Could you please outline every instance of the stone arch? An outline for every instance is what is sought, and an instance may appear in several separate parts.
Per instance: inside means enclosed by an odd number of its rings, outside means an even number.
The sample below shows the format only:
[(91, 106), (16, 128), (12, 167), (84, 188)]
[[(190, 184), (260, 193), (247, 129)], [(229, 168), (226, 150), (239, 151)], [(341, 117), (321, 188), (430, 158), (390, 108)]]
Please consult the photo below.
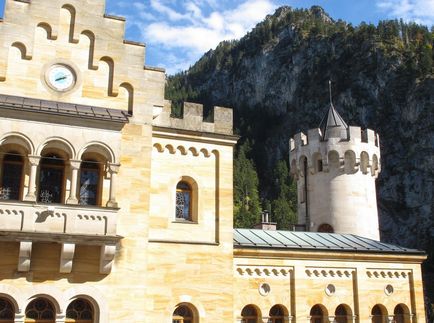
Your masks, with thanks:
[(340, 158), (339, 154), (336, 150), (332, 150), (328, 152), (328, 162), (330, 169), (338, 169), (340, 166)]
[(352, 174), (356, 172), (356, 156), (355, 152), (351, 150), (347, 150), (344, 155), (344, 161), (345, 173), (350, 174)]
[(98, 67), (94, 65), (94, 61), (95, 41), (95, 36), (93, 32), (89, 30), (83, 30), (80, 34), (86, 36), (89, 40), (89, 48), (88, 65), (88, 69), (92, 70), (96, 70)]
[(319, 322), (323, 323), (328, 322), (328, 313), (327, 309), (324, 305), (320, 304), (317, 304), (313, 306), (310, 311), (310, 322), (315, 323)]
[(17, 48), (20, 51), (21, 55), (21, 59), (25, 60), (29, 60), (33, 57), (28, 52), (27, 46), (24, 43), (20, 42), (15, 42), (11, 44), (11, 47)]
[(308, 160), (306, 156), (305, 155), (301, 155), (299, 159), (299, 165), (300, 173), (303, 177), (307, 174), (305, 174), (309, 165), (308, 164)]
[(128, 114), (132, 116), (133, 115), (134, 97), (134, 89), (132, 85), (129, 83), (125, 82), (121, 84), (118, 86), (126, 91), (128, 99)]
[(280, 319), (279, 323), (280, 322), (285, 322), (285, 318), (289, 317), (289, 312), (285, 305), (280, 304), (276, 304), (270, 308), (269, 315), (270, 318), (273, 319)]
[(68, 159), (73, 159), (76, 155), (75, 150), (73, 146), (70, 142), (63, 138), (59, 137), (49, 137), (44, 143), (39, 146), (36, 152), (37, 155), (41, 155), (44, 150), (48, 149), (52, 149), (59, 150), (66, 154)]
[(187, 302), (184, 302), (177, 304), (174, 308), (172, 316), (173, 317), (175, 317), (177, 315), (177, 311), (184, 310), (186, 309), (190, 311), (192, 316), (192, 322), (194, 323), (198, 323), (200, 319), (200, 315), (198, 309), (191, 303)]
[(249, 304), (245, 306), (244, 306), (239, 313), (240, 313), (241, 318), (249, 318), (258, 320), (262, 317), (262, 313), (260, 309), (257, 305), (253, 304)]
[(372, 323), (383, 323), (384, 321), (384, 319), (386, 319), (388, 315), (388, 312), (385, 306), (381, 304), (376, 304), (376, 305), (372, 307), (371, 313)]
[(54, 40), (58, 38), (53, 34), (53, 30), (50, 24), (46, 22), (41, 22), (37, 24), (37, 28), (43, 29), (46, 33), (46, 38), (50, 40)]
[(70, 303), (79, 298), (84, 299), (91, 303), (93, 307), (95, 315), (94, 321), (101, 323), (107, 323), (109, 318), (108, 319), (109, 308), (106, 300), (104, 296), (100, 291), (93, 287), (87, 286), (80, 286), (67, 290), (64, 294), (64, 303), (62, 307), (66, 310)]
[(21, 310), (19, 305), (23, 303), (23, 297), (19, 291), (15, 288), (11, 286), (7, 286), (3, 285), (1, 286), (0, 287), (0, 298), (3, 298), (9, 301), (12, 305), (14, 307), (15, 313), (19, 313)]
[(108, 73), (107, 94), (109, 96), (117, 96), (118, 93), (117, 92), (115, 93), (113, 88), (114, 72), (114, 61), (111, 57), (105, 56), (104, 56), (100, 58), (100, 62), (104, 62), (108, 67), (109, 75)]
[(401, 303), (401, 304), (396, 305), (394, 309), (394, 322), (399, 323), (410, 323), (410, 320), (411, 316), (409, 308), (408, 309), (407, 305)]
[(338, 305), (335, 311), (335, 317), (336, 323), (346, 323), (353, 322), (353, 317), (352, 319), (353, 313), (353, 312), (350, 306), (346, 304), (341, 304), (339, 305)]
[(360, 168), (363, 174), (367, 174), (368, 173), (369, 161), (369, 155), (366, 151), (362, 151), (360, 155)]
[(77, 159), (81, 161), (83, 154), (89, 153), (92, 154), (97, 154), (101, 156), (105, 159), (106, 162), (113, 163), (117, 163), (118, 161), (112, 149), (107, 145), (104, 143), (95, 141), (87, 144), (82, 148), (80, 150), (77, 156)]
[(70, 43), (78, 43), (78, 40), (74, 38), (75, 28), (76, 14), (76, 10), (74, 6), (68, 3), (63, 5), (62, 5), (61, 9), (62, 9), (66, 10), (69, 14), (69, 16), (64, 18), (69, 18), (69, 30), (68, 39)]
[(376, 176), (378, 174), (379, 168), (379, 162), (378, 158), (376, 154), (373, 154), (372, 159), (371, 174), (372, 176)]
[(56, 314), (62, 313), (65, 309), (60, 305), (63, 304), (63, 299), (62, 295), (59, 291), (55, 290), (52, 290), (48, 287), (44, 289), (50, 289), (49, 291), (35, 294), (30, 297), (26, 300), (25, 305), (23, 308), (25, 312), (30, 303), (35, 300), (39, 298), (47, 299), (52, 305), (54, 308)]
[(317, 152), (314, 152), (312, 156), (312, 162), (314, 170), (314, 173), (322, 172), (323, 170), (323, 161), (321, 153)]
[(27, 153), (28, 154), (34, 154), (35, 150), (34, 145), (30, 138), (29, 138), (23, 134), (15, 132), (9, 132), (11, 133), (7, 133), (0, 138), (0, 146), (9, 145), (16, 145), (23, 148)]

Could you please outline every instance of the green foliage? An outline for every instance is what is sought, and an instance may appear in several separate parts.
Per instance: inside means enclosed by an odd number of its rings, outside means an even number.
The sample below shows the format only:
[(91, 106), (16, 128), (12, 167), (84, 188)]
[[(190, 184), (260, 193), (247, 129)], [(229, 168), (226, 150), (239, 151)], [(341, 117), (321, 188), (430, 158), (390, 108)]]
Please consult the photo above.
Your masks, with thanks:
[(269, 212), (271, 210), (272, 220), (277, 223), (277, 229), (291, 229), (293, 224), (297, 224), (297, 216), (296, 212), (297, 208), (296, 192), (296, 182), (291, 178), (288, 166), (286, 160), (279, 160), (276, 165), (273, 171), (272, 176), (273, 181), (271, 187), (272, 185), (269, 195), (269, 199), (272, 201), (267, 205)]
[(238, 228), (251, 228), (260, 221), (261, 210), (258, 189), (258, 178), (254, 163), (248, 156), (251, 150), (251, 146), (248, 140), (245, 143), (239, 146), (236, 152), (234, 163), (234, 226)]

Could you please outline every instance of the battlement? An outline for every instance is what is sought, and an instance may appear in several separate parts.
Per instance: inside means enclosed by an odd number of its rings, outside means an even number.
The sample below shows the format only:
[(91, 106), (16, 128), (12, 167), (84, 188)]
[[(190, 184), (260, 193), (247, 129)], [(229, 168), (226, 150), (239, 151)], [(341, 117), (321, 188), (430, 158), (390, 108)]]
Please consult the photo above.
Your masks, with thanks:
[(339, 169), (344, 173), (352, 174), (360, 170), (364, 175), (369, 173), (373, 176), (377, 177), (380, 170), (380, 157), (379, 138), (377, 133), (370, 129), (363, 129), (351, 125), (348, 129), (342, 130), (339, 136), (330, 137), (324, 141), (323, 135), (320, 129), (312, 129), (308, 130), (307, 135), (302, 132), (295, 135), (290, 141), (290, 158), (291, 172), (296, 175), (302, 175), (304, 171), (304, 162), (307, 161), (307, 166), (311, 174), (315, 174), (319, 172), (327, 172), (332, 169)]
[(304, 132), (297, 133), (294, 137), (290, 139), (290, 150), (292, 151), (299, 147), (305, 146), (311, 144), (317, 144), (321, 142), (328, 142), (332, 141), (335, 145), (340, 142), (346, 143), (344, 142), (361, 143), (365, 143), (372, 144), (377, 147), (379, 147), (379, 139), (378, 134), (374, 131), (370, 129), (363, 129), (357, 126), (350, 126), (348, 130), (343, 130), (339, 136), (335, 138), (330, 138), (326, 140), (323, 140), (323, 135), (320, 128), (316, 128), (308, 130), (307, 136)]
[(195, 103), (184, 102), (183, 107), (183, 114), (182, 118), (171, 117), (171, 108), (172, 104), (171, 101), (166, 101), (163, 107), (154, 106), (153, 123), (154, 126), (185, 130), (228, 135), (233, 135), (233, 110), (229, 108), (214, 106), (214, 122), (207, 122), (203, 120), (203, 105)]

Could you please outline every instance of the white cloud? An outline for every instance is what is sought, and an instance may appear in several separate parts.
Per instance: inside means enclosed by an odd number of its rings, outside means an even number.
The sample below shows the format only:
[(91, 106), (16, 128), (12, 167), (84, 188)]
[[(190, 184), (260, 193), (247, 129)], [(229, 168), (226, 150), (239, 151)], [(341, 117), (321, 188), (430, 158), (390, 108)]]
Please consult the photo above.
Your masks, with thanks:
[[(218, 0), (189, 0), (185, 1), (177, 0), (135, 0), (129, 3), (135, 12), (129, 12), (134, 18), (128, 17), (129, 24), (141, 31), (142, 40), (148, 45), (158, 50), (151, 50), (165, 56), (163, 61), (168, 65), (167, 72), (171, 73), (182, 70), (187, 68), (200, 58), (203, 53), (215, 47), (223, 40), (239, 39), (250, 30), (268, 14), (272, 13), (277, 7), (276, 0), (240, 0), (234, 1)], [(122, 0), (116, 5), (123, 7), (126, 1)]]
[(402, 18), (408, 21), (416, 21), (414, 22), (430, 25), (434, 25), (434, 0), (377, 0), (377, 7), (382, 11), (387, 13), (390, 18)]
[[(221, 12), (214, 11), (206, 16), (197, 4), (190, 1), (186, 4), (187, 12), (184, 14), (177, 14), (190, 21), (187, 25), (184, 21), (178, 24), (161, 22), (151, 24), (143, 30), (145, 39), (149, 42), (160, 44), (168, 48), (187, 48), (192, 51), (203, 52), (215, 47), (223, 40), (240, 38), (260, 21), (264, 19), (266, 15), (272, 12), (277, 6), (270, 0), (248, 0), (243, 2), (235, 8)], [(165, 8), (165, 12), (170, 20), (173, 15)]]

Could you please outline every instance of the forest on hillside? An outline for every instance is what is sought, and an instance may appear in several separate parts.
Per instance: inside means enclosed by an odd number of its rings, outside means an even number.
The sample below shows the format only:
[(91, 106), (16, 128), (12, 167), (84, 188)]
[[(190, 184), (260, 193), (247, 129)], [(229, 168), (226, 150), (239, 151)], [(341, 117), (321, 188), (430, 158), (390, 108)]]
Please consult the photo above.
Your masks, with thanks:
[[(376, 129), (380, 136), (382, 171), (377, 183), (381, 238), (385, 241), (427, 251), (429, 259), (424, 265), (425, 280), (434, 283), (434, 84), (433, 63), (434, 28), (400, 20), (381, 21), (376, 25), (364, 23), (355, 26), (340, 20), (335, 21), (317, 6), (307, 9), (296, 9), (282, 7), (266, 18), (241, 39), (224, 41), (208, 52), (187, 71), (168, 77), (165, 96), (173, 102), (173, 115), (182, 115), (182, 101), (205, 103), (206, 112), (214, 105), (233, 107), (236, 132), (240, 137), (235, 156), (234, 182), (235, 226), (250, 227), (259, 221), (261, 212), (267, 209), (280, 229), (290, 229), (296, 220), (296, 195), (295, 184), (291, 178), (288, 163), (288, 140), (295, 134), (318, 126), (329, 105), (328, 81), (332, 80), (334, 105), (348, 124)], [(427, 284), (427, 294), (434, 303), (434, 284)], [(213, 116), (209, 114), (205, 117), (212, 121)]]

